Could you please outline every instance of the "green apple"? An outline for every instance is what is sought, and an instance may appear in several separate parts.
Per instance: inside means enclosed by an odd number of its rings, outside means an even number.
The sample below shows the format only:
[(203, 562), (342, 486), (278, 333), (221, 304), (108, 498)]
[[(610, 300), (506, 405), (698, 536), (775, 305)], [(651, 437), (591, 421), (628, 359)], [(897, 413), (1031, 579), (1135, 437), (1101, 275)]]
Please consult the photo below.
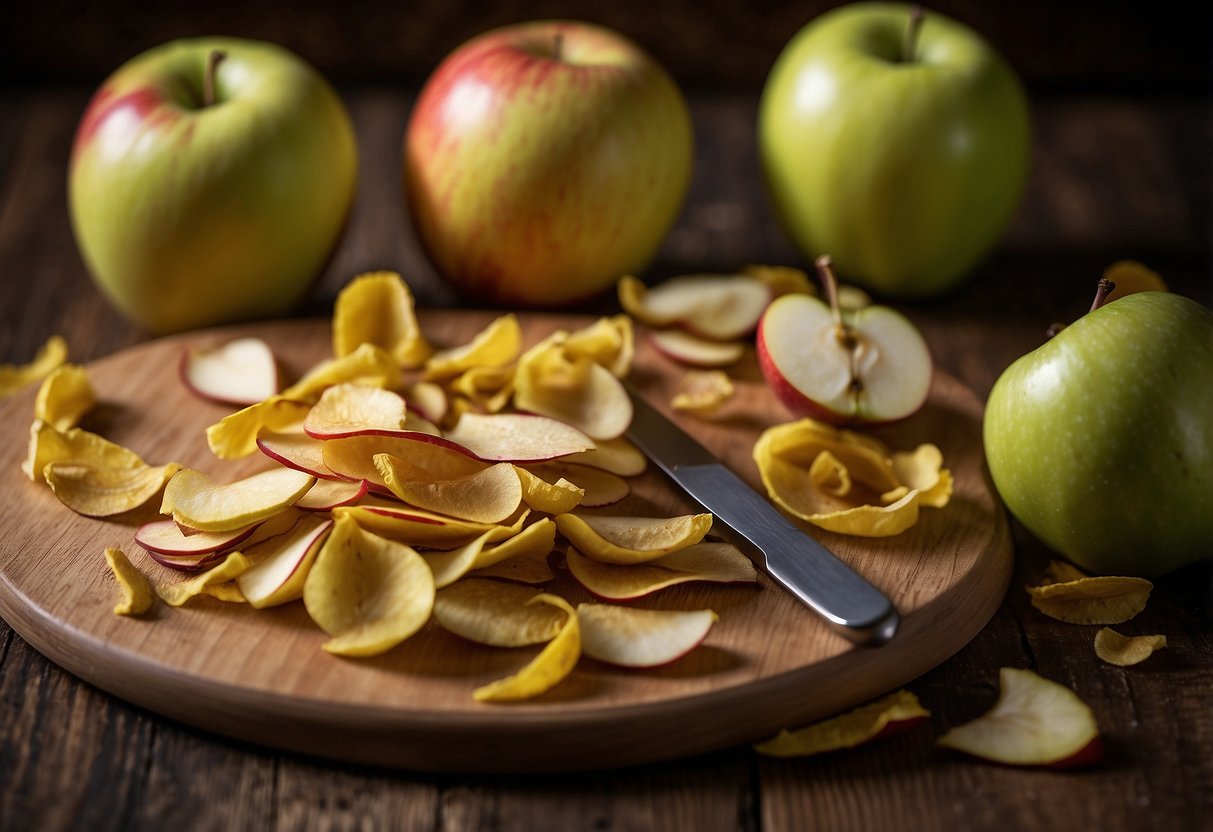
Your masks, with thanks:
[(336, 247), (355, 192), (357, 171), (356, 143), (348, 114), (334, 91), (316, 71), (292, 53), (270, 44), (238, 39), (208, 38), (170, 42), (141, 54), (118, 69), (94, 95), (77, 130), (70, 163), (69, 194), (73, 230), (87, 266), (102, 291), (122, 313), (153, 331), (162, 332), (286, 313), (302, 299)]
[(1081, 566), (1098, 573), (1149, 576), (1164, 573), (1195, 560), (1213, 555), (1213, 313), (1193, 300), (1163, 292), (1141, 292), (1099, 306), (1034, 351), (1018, 359), (998, 379), (989, 397), (984, 422), (985, 451), (993, 481), (1010, 511), (1038, 538)]
[(554, 307), (587, 298), (614, 284), (621, 275), (641, 270), (655, 253), (677, 217), (690, 181), (693, 152), (692, 126), (685, 100), (675, 83), (652, 58), (617, 32), (580, 22), (547, 21), (507, 26), (478, 36), (449, 55), (428, 80), (414, 108), (405, 138), (404, 185), (411, 217), (423, 247), (436, 267), (470, 302)]
[(812, 21), (794, 37), (775, 62), (762, 94), (758, 126), (759, 146), (770, 195), (786, 231), (809, 258), (830, 254), (842, 276), (894, 297), (936, 296), (959, 283), (997, 238), (1013, 214), (1025, 183), (1029, 156), (1029, 118), (1025, 96), (1012, 70), (974, 30), (932, 12), (920, 18), (908, 4), (864, 3), (838, 8)]

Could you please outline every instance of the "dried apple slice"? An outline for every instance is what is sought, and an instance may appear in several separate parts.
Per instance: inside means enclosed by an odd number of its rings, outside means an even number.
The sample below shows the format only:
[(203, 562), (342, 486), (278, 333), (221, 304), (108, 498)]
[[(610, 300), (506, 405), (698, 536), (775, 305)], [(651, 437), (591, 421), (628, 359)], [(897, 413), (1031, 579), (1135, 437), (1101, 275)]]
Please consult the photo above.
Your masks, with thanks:
[(229, 415), (207, 428), (206, 433), (208, 445), (214, 455), (220, 459), (235, 459), (250, 455), (257, 450), (257, 439), (261, 431), (281, 431), (298, 424), (305, 418), (310, 408), (308, 403), (281, 396), (272, 396), (270, 398)]
[(515, 407), (522, 411), (547, 416), (572, 425), (595, 441), (613, 439), (622, 435), (631, 423), (633, 408), (629, 394), (620, 381), (612, 372), (586, 357), (572, 358), (565, 354), (563, 337), (552, 337), (528, 350), (519, 361), (516, 375), (514, 401)]
[(1102, 757), (1102, 743), (1094, 716), (1090, 709), (1074, 692), (1031, 671), (1004, 667), (1000, 671), (1000, 695), (992, 709), (976, 720), (954, 728), (938, 739), (937, 744), (975, 757), (1010, 765), (1068, 768), (1092, 764)]
[(922, 707), (912, 692), (899, 690), (883, 698), (846, 713), (794, 731), (783, 730), (776, 737), (755, 745), (755, 751), (764, 755), (783, 758), (810, 756), (838, 750), (852, 748), (907, 731), (930, 718), (930, 713)]
[(434, 616), (440, 626), (454, 634), (476, 643), (499, 647), (516, 647), (549, 642), (560, 634), (568, 615), (558, 607), (546, 604), (530, 604), (540, 594), (537, 590), (472, 577), (438, 591), (434, 607)]
[(668, 357), (681, 363), (697, 367), (714, 368), (729, 366), (740, 360), (745, 352), (746, 344), (742, 341), (715, 341), (702, 338), (680, 329), (664, 329), (653, 331), (650, 336), (652, 343), (657, 350)]
[(305, 473), (286, 468), (277, 468), (225, 485), (215, 485), (206, 474), (192, 469), (184, 469), (174, 475), (166, 487), (161, 507), (161, 514), (172, 514), (176, 522), (192, 529), (218, 532), (234, 530), (271, 517), (299, 500), (316, 482), (315, 478)]
[(243, 599), (255, 608), (262, 608), (279, 605), (301, 598), (306, 577), (316, 556), (332, 529), (333, 521), (318, 517), (304, 517), (289, 532), (244, 549), (243, 554), (253, 564), (235, 580)]
[(472, 695), (477, 701), (494, 702), (525, 700), (542, 694), (566, 678), (575, 666), (581, 651), (580, 627), (576, 612), (565, 600), (557, 596), (541, 593), (527, 603), (552, 605), (566, 613), (565, 622), (558, 635), (527, 665), (515, 674), (476, 689)]
[(540, 415), (526, 414), (480, 414), (468, 412), (462, 415), (456, 425), (445, 433), (446, 439), (459, 445), (480, 459), (491, 462), (507, 461), (523, 464), (554, 459), (591, 450), (595, 447), (594, 441), (570, 424)]
[(469, 368), (449, 383), (452, 394), (461, 395), (489, 413), (498, 413), (508, 405), (513, 394), (515, 367), (510, 364), (498, 367), (484, 366)]
[(52, 371), (67, 361), (68, 355), (68, 347), (66, 341), (60, 336), (54, 335), (37, 351), (33, 360), (25, 365), (0, 364), (0, 399), (8, 396), (28, 385), (46, 378)]
[(282, 392), (281, 397), (312, 402), (328, 387), (347, 382), (360, 383), (385, 388), (395, 388), (399, 386), (401, 377), (400, 367), (393, 355), (383, 348), (371, 343), (363, 343), (352, 352), (342, 356), (322, 362), (313, 368), (300, 380)]
[(591, 658), (617, 666), (637, 668), (652, 668), (672, 663), (687, 654), (701, 643), (719, 617), (713, 610), (675, 611), (637, 609), (611, 605), (582, 603), (576, 608), (582, 631), (582, 652)]
[(450, 479), (470, 475), (489, 467), (489, 463), (477, 459), (460, 446), (429, 434), (411, 432), (373, 432), (325, 441), (321, 456), (326, 467), (341, 477), (352, 480), (366, 480), (379, 490), (386, 490), (386, 485), (374, 461), (376, 455), (385, 454), (409, 461), (418, 467), (428, 470), (435, 478)]
[(638, 476), (647, 469), (647, 458), (631, 441), (623, 436), (608, 440), (597, 440), (595, 449), (561, 458), (562, 463), (583, 465), (603, 470), (618, 476), (627, 477)]
[(257, 524), (226, 532), (201, 532), (185, 535), (173, 520), (162, 520), (146, 523), (136, 531), (134, 536), (135, 542), (145, 550), (157, 562), (175, 569), (192, 570), (200, 567), (210, 560), (218, 559), (224, 553), (235, 548), (251, 536)]
[(155, 586), (156, 592), (163, 601), (172, 607), (179, 607), (192, 598), (204, 593), (207, 587), (225, 583), (238, 577), (249, 568), (249, 562), (241, 553), (236, 552), (228, 555), (215, 567), (191, 579), (174, 584)]
[(122, 593), (122, 598), (113, 609), (114, 613), (120, 615), (138, 615), (150, 609), (155, 599), (155, 595), (146, 576), (133, 565), (121, 549), (108, 546), (104, 551), (105, 559), (115, 578)]
[(627, 377), (634, 355), (634, 334), (631, 318), (625, 314), (601, 318), (585, 328), (567, 334), (563, 339), (563, 349), (571, 359), (587, 358), (608, 370), (618, 378)]
[(1165, 635), (1125, 636), (1104, 626), (1097, 632), (1094, 641), (1094, 649), (1098, 658), (1113, 665), (1123, 667), (1135, 665), (1147, 659), (1155, 652), (1166, 647), (1167, 640)]
[(565, 480), (584, 491), (579, 506), (583, 508), (600, 508), (618, 503), (630, 494), (631, 488), (626, 480), (610, 472), (589, 466), (560, 461), (528, 466), (531, 472), (548, 481)]
[(446, 415), (448, 406), (448, 398), (445, 390), (439, 384), (432, 382), (419, 381), (406, 385), (404, 393), (410, 414), (419, 412), (425, 419), (432, 423), (440, 423)]
[(188, 347), (182, 354), (179, 366), (179, 374), (187, 389), (205, 399), (243, 407), (263, 401), (278, 393), (279, 389), (278, 363), (270, 347), (260, 338), (246, 337), (208, 348)]
[(370, 483), (365, 480), (355, 482), (340, 480), (318, 480), (309, 491), (294, 504), (296, 508), (311, 511), (330, 511), (337, 507), (353, 504), (365, 497), (368, 493)]
[(619, 283), (619, 300), (624, 309), (636, 319), (654, 328), (677, 324), (702, 337), (725, 341), (740, 338), (752, 333), (773, 296), (772, 290), (763, 280), (747, 275), (694, 274), (671, 278), (650, 289), (634, 277), (622, 277)]
[(477, 367), (497, 367), (506, 365), (517, 359), (522, 343), (521, 327), (516, 315), (511, 313), (497, 318), (465, 345), (438, 351), (425, 362), (423, 380), (429, 381), (451, 379), (470, 369)]
[(571, 513), (556, 516), (557, 529), (587, 557), (607, 563), (625, 565), (645, 563), (700, 542), (712, 526), (713, 516), (707, 513), (666, 518), (605, 516)]
[(435, 597), (433, 577), (423, 558), (410, 547), (361, 530), (349, 516), (337, 518), (333, 529), (314, 561), (304, 583), (303, 598), (308, 614), (317, 625), (333, 638), (322, 646), (327, 652), (348, 656), (369, 656), (381, 654), (402, 642), (418, 631), (430, 617)]
[(60, 431), (50, 424), (36, 419), (31, 425), (27, 456), (22, 465), (22, 471), (34, 482), (45, 482), (44, 473), (49, 464), (60, 462), (81, 463), (110, 470), (139, 470), (146, 467), (146, 463), (133, 451), (80, 428)]
[(319, 440), (328, 440), (362, 434), (372, 430), (400, 431), (405, 429), (406, 415), (406, 402), (398, 394), (379, 388), (347, 383), (332, 385), (324, 391), (319, 400), (308, 412), (303, 422), (303, 430), (307, 435)]
[(488, 542), (503, 540), (519, 533), (528, 513), (523, 513), (509, 525), (480, 523), (461, 520), (406, 506), (368, 505), (337, 507), (333, 512), (334, 519), (347, 515), (362, 528), (375, 534), (415, 546), (439, 549), (449, 549), (461, 546), (490, 531)]
[(733, 583), (755, 583), (758, 576), (752, 562), (732, 544), (720, 542), (701, 542), (647, 563), (627, 566), (603, 563), (583, 556), (572, 546), (566, 552), (566, 562), (570, 572), (579, 583), (596, 596), (604, 600), (627, 601), (642, 597), (672, 586), (690, 582)]
[(554, 515), (570, 512), (580, 503), (586, 491), (560, 476), (555, 482), (548, 482), (525, 468), (515, 466), (515, 471), (519, 478), (522, 488), (524, 502), (534, 510)]
[(1153, 586), (1149, 580), (1135, 577), (1102, 576), (1082, 578), (1027, 588), (1033, 606), (1049, 617), (1069, 623), (1106, 625), (1122, 623), (1134, 617), (1144, 609)]
[(520, 532), (494, 547), (485, 547), (497, 535), (492, 528), (466, 545), (448, 552), (428, 552), (424, 556), (433, 573), (435, 586), (441, 588), (451, 585), (473, 570), (487, 568), (515, 557), (531, 554), (549, 554), (555, 543), (555, 523), (545, 518), (527, 527)]
[(157, 495), (165, 485), (182, 468), (174, 463), (155, 467), (144, 465), (137, 468), (107, 467), (71, 462), (52, 462), (45, 467), (43, 475), (48, 485), (62, 503), (79, 514), (92, 517), (110, 517), (138, 508)]
[(715, 413), (731, 398), (734, 392), (733, 384), (727, 374), (719, 370), (692, 370), (684, 374), (677, 393), (671, 400), (671, 405), (675, 410), (706, 416)]
[(282, 465), (311, 475), (323, 480), (337, 480), (342, 479), (325, 465), (323, 453), (324, 444), (322, 440), (315, 439), (302, 432), (281, 432), (262, 430), (257, 435), (256, 446), (266, 456)]
[(394, 494), (408, 504), (456, 518), (485, 523), (498, 523), (516, 513), (522, 501), (522, 487), (511, 463), (499, 463), (474, 473), (454, 478), (443, 478), (427, 469), (387, 454), (379, 454), (373, 459), (383, 481)]
[(387, 351), (402, 367), (418, 368), (432, 353), (432, 349), (424, 337), (416, 317), (412, 292), (398, 273), (386, 271), (359, 274), (341, 290), (336, 301), (332, 323), (334, 356), (340, 358), (353, 353), (365, 342)]
[(478, 578), (495, 578), (530, 585), (541, 585), (552, 581), (555, 577), (548, 560), (549, 553), (531, 552), (517, 555), (493, 565), (474, 570), (471, 574)]
[(63, 364), (53, 370), (42, 382), (35, 401), (35, 419), (51, 424), (59, 431), (66, 431), (76, 426), (86, 413), (96, 405), (96, 397), (84, 367), (71, 364)]

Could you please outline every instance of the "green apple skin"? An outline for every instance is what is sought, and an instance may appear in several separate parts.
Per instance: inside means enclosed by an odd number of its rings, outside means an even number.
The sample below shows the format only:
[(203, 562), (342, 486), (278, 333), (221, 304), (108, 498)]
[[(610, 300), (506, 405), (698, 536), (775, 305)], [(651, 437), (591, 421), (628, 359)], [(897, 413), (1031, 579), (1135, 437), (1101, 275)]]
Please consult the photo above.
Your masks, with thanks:
[(563, 306), (592, 296), (647, 265), (676, 220), (689, 185), (693, 158), (693, 133), (688, 108), (678, 86), (652, 58), (617, 32), (578, 21), (541, 21), (504, 27), (479, 35), (450, 54), (427, 81), (414, 108), (405, 138), (404, 184), (410, 216), (421, 243), (437, 270), (470, 302), (518, 306)]
[(1154, 576), (1213, 555), (1213, 313), (1191, 299), (1163, 292), (1144, 292), (1120, 298), (1084, 316), (1042, 346), (1014, 362), (998, 379), (989, 397), (984, 420), (984, 440), (989, 469), (1000, 496), (1017, 519), (1048, 546), (1086, 569), (1103, 574)]
[[(154, 332), (174, 331), (231, 321), (287, 314), (302, 299), (336, 247), (356, 189), (357, 151), (352, 126), (343, 104), (325, 80), (305, 62), (278, 46), (249, 40), (208, 38), (170, 42), (143, 53), (118, 69), (94, 95), (77, 130), (69, 169), (69, 199), (73, 230), (88, 269), (103, 293), (121, 313)], [(215, 104), (203, 107), (203, 83), (212, 50), (226, 53), (215, 74)]]
[(1025, 95), (1013, 71), (974, 30), (940, 15), (927, 12), (918, 35), (914, 61), (900, 59), (911, 12), (908, 4), (860, 3), (835, 9), (805, 26), (780, 54), (766, 82), (760, 106), (757, 136), (769, 193), (786, 232), (810, 259), (829, 253), (840, 274), (890, 297), (934, 297), (956, 286), (997, 239), (1016, 209), (1027, 177), (1030, 139), (1029, 114)]

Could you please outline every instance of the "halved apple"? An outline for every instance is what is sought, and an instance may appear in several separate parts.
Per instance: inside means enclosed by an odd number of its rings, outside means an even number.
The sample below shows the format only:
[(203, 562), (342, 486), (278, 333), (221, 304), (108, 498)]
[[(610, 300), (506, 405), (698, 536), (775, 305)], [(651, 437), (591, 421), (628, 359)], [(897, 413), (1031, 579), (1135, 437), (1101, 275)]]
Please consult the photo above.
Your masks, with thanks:
[(890, 307), (870, 306), (851, 312), (840, 307), (829, 258), (821, 258), (818, 264), (832, 302), (828, 305), (817, 298), (802, 294), (785, 295), (769, 305), (759, 325), (756, 348), (759, 364), (768, 384), (782, 402), (794, 413), (811, 416), (833, 424), (890, 422), (909, 416), (920, 408), (928, 395), (934, 365), (922, 335), (908, 319)]
[(261, 338), (245, 337), (206, 349), (186, 348), (179, 364), (180, 377), (188, 389), (204, 398), (226, 404), (246, 406), (258, 403), (278, 393), (280, 381), (277, 362), (271, 348)]
[(646, 610), (612, 605), (583, 603), (576, 607), (582, 630), (582, 653), (595, 659), (618, 666), (638, 668), (649, 668), (668, 664), (687, 654), (703, 641), (718, 617), (714, 611), (706, 609), (690, 611)]

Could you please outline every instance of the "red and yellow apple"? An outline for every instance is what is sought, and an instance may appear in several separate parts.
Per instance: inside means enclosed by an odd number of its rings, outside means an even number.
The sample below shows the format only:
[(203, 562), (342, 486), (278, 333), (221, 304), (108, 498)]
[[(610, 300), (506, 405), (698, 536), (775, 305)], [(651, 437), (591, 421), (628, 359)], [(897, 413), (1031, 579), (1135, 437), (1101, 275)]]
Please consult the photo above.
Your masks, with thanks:
[(77, 130), (70, 163), (69, 192), (72, 226), (86, 265), (103, 293), (120, 312), (151, 330), (162, 332), (287, 313), (301, 300), (337, 245), (355, 191), (357, 160), (353, 130), (343, 104), (325, 80), (298, 56), (272, 44), (227, 38), (172, 41), (141, 54), (118, 69), (94, 95)]
[(694, 150), (688, 106), (675, 83), (649, 55), (615, 31), (580, 22), (548, 21), (507, 26), (478, 36), (452, 53), (426, 82), (410, 118), (404, 149), (404, 185), (413, 226), (435, 267), (471, 302), (555, 307), (592, 296), (648, 263), (676, 219), (689, 184)]

